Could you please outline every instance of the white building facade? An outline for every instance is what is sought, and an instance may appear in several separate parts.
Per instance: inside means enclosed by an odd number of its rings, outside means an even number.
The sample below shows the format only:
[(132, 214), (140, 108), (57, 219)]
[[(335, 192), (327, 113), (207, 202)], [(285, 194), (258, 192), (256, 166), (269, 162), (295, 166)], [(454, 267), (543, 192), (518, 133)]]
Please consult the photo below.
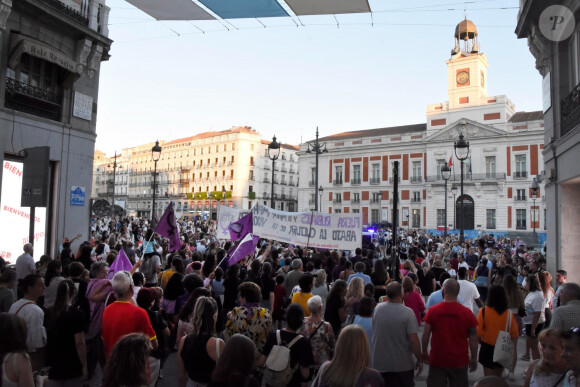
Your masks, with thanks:
[[(460, 163), (454, 155), (454, 143), (461, 133), (470, 144), (470, 155), (464, 162), (464, 226), (465, 230), (506, 231), (543, 231), (545, 227), (545, 199), (543, 187), (543, 134), (544, 126), (542, 112), (517, 112), (514, 104), (505, 96), (487, 96), (487, 60), (484, 54), (479, 52), (476, 26), (467, 19), (458, 25), (455, 32), (455, 47), (448, 62), (448, 101), (427, 106), (426, 123), (341, 133), (320, 139), (329, 152), (319, 155), (319, 183), (323, 193), (314, 198), (315, 154), (306, 153), (308, 145), (303, 143), (300, 148), (300, 175), (306, 177), (301, 180), (299, 192), (299, 211), (313, 209), (315, 200), (319, 201), (321, 210), (336, 213), (361, 213), (364, 225), (392, 220), (393, 172), (394, 161), (399, 161), (399, 224), (405, 227), (432, 229), (447, 227), (459, 228), (460, 188), (461, 182)], [(445, 183), (441, 174), (441, 166), (452, 161), (452, 174), (447, 184), (448, 211), (445, 219)], [(531, 188), (533, 177), (537, 180), (540, 187), (534, 200)]]

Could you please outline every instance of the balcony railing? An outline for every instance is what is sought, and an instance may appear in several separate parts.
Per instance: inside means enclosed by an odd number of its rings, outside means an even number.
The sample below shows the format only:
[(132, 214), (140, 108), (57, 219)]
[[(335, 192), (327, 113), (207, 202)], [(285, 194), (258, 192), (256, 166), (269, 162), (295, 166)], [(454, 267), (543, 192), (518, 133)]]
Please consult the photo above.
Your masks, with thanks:
[(517, 171), (515, 172), (514, 173), (514, 178), (518, 179), (522, 179), (527, 178), (528, 174), (527, 175), (527, 171)]
[(333, 204), (342, 204), (342, 199), (333, 199)]
[(370, 203), (378, 203), (382, 200), (378, 197), (373, 197), (370, 199)]
[(281, 168), (281, 172), (287, 172), (289, 171), (285, 168)]
[(180, 184), (183, 185), (187, 185), (189, 184), (191, 180), (188, 178), (180, 178)]
[(361, 183), (361, 179), (351, 179), (351, 185), (360, 185)]
[[(392, 184), (393, 182), (393, 178), (391, 178), (393, 177), (389, 178), (389, 183)], [(398, 180), (399, 184), (401, 182), (401, 178), (399, 176)]]
[(266, 170), (270, 170), (271, 169), (270, 165), (266, 164), (267, 165), (264, 165), (263, 169)]
[[(464, 181), (474, 180), (475, 181), (501, 181), (506, 179), (506, 173), (486, 173), (474, 174), (464, 173)], [(425, 179), (425, 182), (433, 182), (444, 183), (443, 176), (431, 175)], [(451, 175), (448, 181), (458, 182), (462, 179), (460, 174), (455, 175)]]
[(574, 129), (580, 125), (580, 84), (578, 84), (571, 92), (569, 95), (564, 98), (561, 102), (561, 137)]
[(316, 201), (315, 199), (309, 199), (308, 203), (310, 204), (308, 205), (313, 205), (317, 202)]
[(81, 7), (82, 13), (66, 5), (60, 1), (56, 0), (41, 0), (45, 3), (69, 17), (82, 23), (82, 24), (89, 25), (88, 12), (88, 7)]
[(380, 184), (381, 180), (380, 178), (371, 178), (370, 180), (370, 184), (372, 185), (376, 185)]
[(524, 195), (522, 196), (516, 196), (514, 197), (514, 201), (518, 201), (519, 202), (523, 201), (527, 201), (527, 197)]
[(355, 198), (357, 199), (351, 199), (351, 204), (360, 204), (360, 198)]
[(295, 171), (292, 169), (291, 168), (288, 172), (288, 173), (293, 174), (295, 174)]
[(341, 179), (336, 179), (338, 180), (333, 180), (333, 185), (341, 185), (343, 184), (343, 180)]
[(421, 202), (421, 198), (412, 198), (411, 201), (413, 203), (419, 203)]
[(316, 185), (314, 181), (310, 181), (308, 183), (310, 188), (311, 187), (315, 187), (315, 185)]
[(50, 119), (56, 121), (60, 120), (61, 104), (62, 97), (43, 89), (20, 82), (10, 78), (6, 78), (6, 97), (5, 106), (10, 108)]
[(410, 179), (411, 183), (421, 183), (422, 181), (422, 176), (411, 176)]

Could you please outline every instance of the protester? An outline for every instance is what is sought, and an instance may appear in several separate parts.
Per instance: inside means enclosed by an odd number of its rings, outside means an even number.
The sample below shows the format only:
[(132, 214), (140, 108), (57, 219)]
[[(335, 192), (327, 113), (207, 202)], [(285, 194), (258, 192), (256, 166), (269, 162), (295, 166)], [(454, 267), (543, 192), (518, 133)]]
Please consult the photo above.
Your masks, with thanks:
[(559, 288), (560, 292), (559, 297), (560, 306), (554, 310), (550, 327), (565, 331), (577, 326), (580, 325), (580, 286), (575, 283), (563, 283)]
[(477, 318), (478, 323), (477, 332), (481, 344), (479, 354), (479, 363), (483, 365), (484, 376), (492, 375), (501, 376), (503, 372), (504, 366), (498, 363), (493, 361), (495, 345), (499, 332), (505, 330), (509, 326), (509, 333), (511, 337), (514, 350), (512, 363), (508, 370), (511, 374), (512, 378), (517, 359), (517, 341), (519, 334), (517, 324), (512, 313), (508, 308), (508, 302), (507, 295), (504, 288), (499, 285), (491, 285), (488, 289), (488, 297), (486, 301), (486, 305), (480, 309)]
[[(471, 310), (465, 308), (456, 301), (460, 290), (458, 281), (449, 278), (443, 285), (443, 291), (444, 301), (430, 308), (425, 317), (425, 325), (422, 337), (422, 346), (423, 360), (429, 364), (429, 371), (427, 379), (428, 387), (443, 386), (447, 384), (460, 386), (468, 384), (468, 368), (473, 373), (477, 368), (477, 338), (476, 333), (477, 321)], [(428, 351), (430, 338), (431, 342), (430, 352)]]
[(415, 314), (417, 321), (418, 325), (420, 326), (422, 322), (422, 318), (426, 308), (425, 307), (423, 300), (421, 296), (416, 290), (413, 281), (410, 277), (404, 277), (402, 284), (404, 293), (403, 294), (403, 298), (405, 306), (411, 308)]
[(191, 333), (184, 337), (180, 342), (177, 354), (179, 368), (178, 381), (180, 387), (191, 386), (195, 386), (201, 384), (208, 384), (211, 380), (211, 375), (222, 352), (225, 345), (222, 339), (217, 338), (215, 328), (218, 312), (217, 304), (213, 298), (201, 296), (196, 302), (193, 314), (192, 323), (193, 328)]
[(81, 385), (82, 381), (88, 377), (85, 339), (84, 335), (85, 319), (83, 312), (71, 305), (76, 296), (77, 290), (73, 282), (67, 279), (60, 282), (57, 289), (54, 306), (47, 311), (45, 318), (45, 323), (48, 338), (47, 343), (48, 353), (47, 362), (50, 367), (49, 374), (49, 386), (68, 386)]
[(475, 284), (467, 280), (467, 270), (464, 268), (458, 268), (458, 283), (460, 287), (459, 294), (457, 299), (460, 304), (466, 307), (470, 310), (474, 311), (474, 303), (480, 308), (484, 305), (480, 298), (480, 294)]
[(0, 313), (8, 312), (10, 308), (15, 301), (13, 289), (16, 282), (16, 272), (10, 269), (6, 269), (0, 273)]
[(364, 386), (385, 386), (382, 376), (376, 371), (370, 368), (369, 342), (363, 329), (357, 325), (349, 325), (342, 330), (338, 339), (333, 359), (323, 364), (320, 369), (317, 378), (313, 383), (313, 387), (331, 387)]
[(326, 300), (331, 287), (327, 283), (327, 274), (325, 270), (319, 270), (316, 274), (314, 278), (314, 285), (312, 289), (312, 294), (320, 296), (322, 300), (322, 315), (324, 315), (326, 304)]
[(549, 328), (543, 330), (538, 337), (539, 347), (541, 358), (531, 362), (526, 372), (524, 387), (555, 387), (562, 386), (564, 382), (564, 377), (569, 368), (568, 367), (565, 360), (562, 356), (562, 348), (561, 335), (560, 330)]
[(46, 345), (47, 340), (46, 331), (44, 325), (44, 312), (36, 303), (39, 298), (43, 295), (45, 288), (44, 282), (41, 276), (37, 274), (30, 274), (19, 281), (18, 287), (21, 294), (23, 294), (23, 298), (17, 301), (10, 307), (9, 312), (23, 319), (26, 324), (27, 336), (26, 345), (28, 349), (33, 371), (39, 370), (45, 365)]
[[(523, 318), (523, 323), (525, 324), (526, 336), (526, 350), (531, 350), (532, 359), (539, 359), (540, 354), (538, 349), (537, 336), (543, 328), (545, 319), (544, 311), (545, 305), (543, 293), (541, 289), (537, 274), (532, 274), (527, 277), (526, 288), (529, 292), (524, 301), (526, 314)], [(526, 353), (520, 358), (523, 360), (530, 360), (528, 353)]]
[(223, 352), (216, 365), (212, 373), (211, 383), (209, 383), (209, 387), (259, 387), (261, 383), (251, 374), (254, 367), (256, 355), (255, 353), (256, 349), (254, 343), (244, 335), (234, 334), (228, 341), (224, 348)]
[(326, 361), (331, 360), (335, 344), (335, 338), (332, 327), (329, 323), (323, 320), (322, 313), (323, 304), (320, 296), (313, 296), (308, 300), (307, 305), (310, 315), (305, 319), (303, 324), (297, 333), (309, 340), (312, 347), (314, 359), (314, 372), (317, 373), (321, 365)]
[(0, 332), (2, 332), (2, 340), (0, 340), (0, 385), (7, 387), (13, 386), (32, 387), (35, 385), (33, 378), (32, 368), (29, 356), (27, 354), (27, 347), (26, 343), (28, 335), (25, 321), (13, 314), (1, 312), (0, 315)]
[(24, 253), (17, 258), (15, 266), (16, 275), (18, 280), (24, 279), (27, 275), (36, 273), (35, 260), (34, 262), (33, 253), (34, 249), (32, 244), (28, 243), (23, 245), (23, 249)]
[(403, 305), (403, 289), (399, 282), (394, 281), (387, 285), (387, 302), (377, 305), (374, 311), (372, 323), (373, 337), (371, 344), (371, 351), (372, 367), (381, 373), (386, 386), (414, 387), (414, 370), (422, 371), (423, 365), (419, 340), (417, 335), (418, 327), (416, 316), (411, 309)]
[(562, 332), (562, 356), (566, 362), (566, 365), (569, 369), (564, 378), (563, 387), (573, 387), (577, 385), (576, 381), (580, 372), (580, 329), (576, 327)]
[(141, 387), (149, 385), (148, 375), (147, 371), (149, 352), (151, 348), (150, 339), (145, 335), (141, 333), (131, 333), (120, 338), (113, 348), (104, 370), (103, 376), (102, 387), (137, 386)]
[(56, 297), (57, 289), (60, 282), (64, 280), (62, 273), (63, 269), (61, 261), (57, 260), (52, 260), (48, 263), (47, 268), (46, 275), (44, 276), (44, 280), (46, 288), (44, 295), (44, 309), (50, 308), (54, 305)]
[(307, 317), (311, 314), (307, 307), (307, 303), (309, 299), (313, 296), (312, 292), (313, 282), (313, 276), (309, 273), (305, 273), (300, 277), (299, 282), (300, 290), (293, 294), (291, 302), (299, 304), (303, 309), (305, 316)]
[(514, 316), (515, 319), (518, 326), (518, 335), (522, 335), (523, 328), (521, 315), (525, 311), (524, 306), (524, 298), (515, 277), (509, 274), (505, 274), (507, 275), (503, 276), (502, 285), (506, 292), (508, 299), (508, 307)]
[(330, 323), (333, 329), (334, 336), (338, 337), (342, 324), (347, 319), (346, 304), (345, 298), (347, 291), (347, 283), (343, 280), (336, 280), (327, 297), (326, 308), (324, 316), (324, 319)]

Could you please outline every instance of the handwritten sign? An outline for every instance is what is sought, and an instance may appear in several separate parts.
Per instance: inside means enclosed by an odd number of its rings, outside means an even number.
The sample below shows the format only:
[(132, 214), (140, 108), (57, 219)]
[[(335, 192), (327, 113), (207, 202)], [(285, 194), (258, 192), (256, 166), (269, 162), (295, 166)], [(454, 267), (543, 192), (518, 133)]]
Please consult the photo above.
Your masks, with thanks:
[[(318, 212), (287, 212), (274, 210), (261, 204), (257, 204), (250, 210), (253, 214), (253, 233), (263, 238), (299, 245), (319, 248), (352, 250), (361, 246), (362, 236), (362, 220), (360, 214), (329, 214)], [(228, 225), (240, 219), (247, 212), (220, 205), (218, 215), (218, 222), (217, 237), (221, 239), (229, 239)]]

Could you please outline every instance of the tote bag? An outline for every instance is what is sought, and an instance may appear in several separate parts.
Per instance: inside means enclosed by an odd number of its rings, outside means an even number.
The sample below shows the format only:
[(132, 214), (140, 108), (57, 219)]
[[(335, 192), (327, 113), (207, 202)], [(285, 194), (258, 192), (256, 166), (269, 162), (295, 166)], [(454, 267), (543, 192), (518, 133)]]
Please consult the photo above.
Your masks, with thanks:
[(499, 363), (505, 368), (510, 369), (513, 361), (513, 355), (514, 351), (512, 339), (510, 335), (512, 316), (512, 312), (508, 309), (508, 314), (506, 323), (505, 330), (499, 331), (497, 339), (495, 344), (493, 356), (493, 361)]

